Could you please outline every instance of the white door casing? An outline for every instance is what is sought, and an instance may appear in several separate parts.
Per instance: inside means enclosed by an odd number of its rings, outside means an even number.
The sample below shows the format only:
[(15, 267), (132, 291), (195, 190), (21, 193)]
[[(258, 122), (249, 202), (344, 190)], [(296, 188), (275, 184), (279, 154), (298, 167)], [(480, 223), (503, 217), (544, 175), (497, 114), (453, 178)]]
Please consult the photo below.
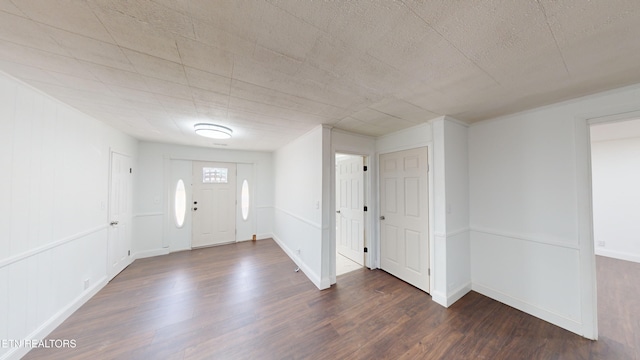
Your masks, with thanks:
[(361, 265), (364, 265), (364, 189), (363, 172), (364, 160), (362, 156), (351, 155), (347, 156), (342, 155), (339, 159), (336, 159), (336, 241), (337, 251), (344, 256)]
[(109, 203), (108, 252), (108, 267), (107, 272), (109, 280), (113, 279), (120, 272), (130, 264), (131, 260), (130, 256), (132, 229), (131, 230), (132, 218), (132, 177), (131, 158), (124, 155), (113, 152), (111, 153)]
[(236, 164), (230, 163), (198, 162), (193, 162), (193, 170), (192, 183), (193, 187), (191, 208), (192, 212), (192, 240), (191, 244), (192, 248), (236, 242)]
[(379, 171), (380, 183), (380, 222), (381, 268), (393, 275), (411, 284), (424, 291), (429, 292), (428, 206), (428, 180), (427, 147), (419, 148), (380, 155)]

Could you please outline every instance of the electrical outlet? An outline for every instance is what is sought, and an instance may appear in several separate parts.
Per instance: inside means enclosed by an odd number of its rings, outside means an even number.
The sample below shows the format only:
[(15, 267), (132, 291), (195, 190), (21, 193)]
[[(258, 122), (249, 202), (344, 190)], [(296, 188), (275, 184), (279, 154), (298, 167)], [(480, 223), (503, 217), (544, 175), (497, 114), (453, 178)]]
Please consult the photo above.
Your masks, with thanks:
[(301, 253), (301, 249), (298, 248), (296, 251), (296, 254), (300, 255)]
[(87, 290), (89, 288), (90, 284), (90, 279), (85, 279), (84, 282), (84, 290)]

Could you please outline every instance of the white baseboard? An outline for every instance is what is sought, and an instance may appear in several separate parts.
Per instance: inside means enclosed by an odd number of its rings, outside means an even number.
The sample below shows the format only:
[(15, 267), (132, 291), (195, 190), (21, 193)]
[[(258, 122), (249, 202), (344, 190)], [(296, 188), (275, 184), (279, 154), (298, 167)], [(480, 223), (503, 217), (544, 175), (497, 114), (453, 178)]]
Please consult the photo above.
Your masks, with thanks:
[(447, 307), (447, 299), (445, 295), (440, 292), (436, 291), (431, 291), (432, 300), (440, 305), (444, 307)]
[(457, 289), (447, 296), (447, 307), (451, 306), (465, 295), (472, 290), (472, 286), (470, 281)]
[(271, 236), (274, 240), (280, 247), (291, 259), (307, 277), (318, 289), (322, 290), (330, 287), (330, 284), (324, 284), (321, 280), (319, 276), (309, 268), (307, 264), (301, 259), (290, 249), (274, 234)]
[(579, 335), (584, 336), (583, 324), (577, 321), (568, 318), (561, 315), (527, 302), (486, 286), (472, 282), (472, 290), (524, 312)]
[(271, 233), (264, 233), (262, 234), (257, 234), (256, 236), (257, 240), (263, 240), (267, 239), (274, 238), (274, 235)]
[(595, 254), (598, 255), (612, 258), (640, 263), (640, 255), (612, 250), (606, 249), (607, 248), (595, 247)]
[[(273, 238), (274, 237), (270, 234), (268, 235), (256, 236), (256, 240), (255, 241), (259, 241), (266, 240)], [(241, 240), (235, 241), (238, 243), (245, 242), (254, 241), (253, 239), (248, 239), (246, 240)]]
[(465, 295), (471, 290), (472, 286), (470, 282), (465, 284), (449, 294), (450, 295), (446, 295), (441, 292), (437, 291), (431, 291), (432, 300), (442, 306), (448, 308)]
[[(104, 277), (99, 281), (97, 282), (91, 287), (82, 293), (70, 303), (59, 311), (34, 331), (25, 338), (25, 340), (40, 340), (45, 338), (55, 329), (84, 304), (102, 289), (108, 282), (106, 277)], [(26, 355), (32, 348), (21, 348), (12, 349), (3, 355), (0, 360), (19, 359)]]
[(148, 250), (135, 253), (133, 257), (135, 259), (139, 259), (157, 256), (166, 255), (170, 253), (170, 252), (169, 248), (161, 248), (163, 249)]

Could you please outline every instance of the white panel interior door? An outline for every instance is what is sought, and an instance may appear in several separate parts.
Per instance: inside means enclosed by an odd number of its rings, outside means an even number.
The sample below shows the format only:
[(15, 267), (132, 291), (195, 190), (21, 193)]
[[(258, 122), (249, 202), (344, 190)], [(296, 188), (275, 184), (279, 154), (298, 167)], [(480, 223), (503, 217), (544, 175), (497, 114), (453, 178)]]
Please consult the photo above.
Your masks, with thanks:
[(339, 155), (336, 161), (336, 235), (337, 252), (361, 265), (364, 265), (364, 203), (363, 172), (364, 160), (362, 156), (346, 155)]
[(380, 221), (381, 265), (382, 269), (424, 291), (429, 292), (429, 277), (428, 220), (427, 147), (380, 155)]
[(130, 260), (132, 212), (132, 180), (131, 159), (124, 155), (112, 152), (111, 157), (110, 185), (109, 200), (109, 221), (110, 225), (108, 231), (108, 272), (109, 280), (114, 277), (130, 264)]
[(192, 211), (192, 247), (200, 247), (235, 242), (236, 228), (236, 164), (228, 163), (200, 162), (194, 162), (192, 180), (193, 184)]

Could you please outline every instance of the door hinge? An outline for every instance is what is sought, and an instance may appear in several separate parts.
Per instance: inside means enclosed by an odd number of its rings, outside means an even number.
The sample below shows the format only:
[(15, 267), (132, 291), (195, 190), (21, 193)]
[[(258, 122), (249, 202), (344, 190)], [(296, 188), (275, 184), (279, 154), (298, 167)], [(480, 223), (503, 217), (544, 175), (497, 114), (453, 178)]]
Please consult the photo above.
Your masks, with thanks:
[(130, 256), (131, 251), (129, 249), (128, 252), (128, 256)]
[(428, 163), (426, 166), (426, 172), (428, 173), (430, 170), (430, 166)]
[(364, 206), (364, 211), (367, 212), (368, 211), (368, 207), (366, 206)]
[(430, 276), (430, 267), (428, 270), (428, 276)]
[(365, 165), (363, 168), (364, 169), (362, 170), (366, 172), (368, 169), (369, 168)]
[(130, 175), (132, 172), (132, 168), (128, 169), (130, 170)]
[(368, 252), (368, 248), (366, 247), (364, 247), (364, 252), (367, 253)]

